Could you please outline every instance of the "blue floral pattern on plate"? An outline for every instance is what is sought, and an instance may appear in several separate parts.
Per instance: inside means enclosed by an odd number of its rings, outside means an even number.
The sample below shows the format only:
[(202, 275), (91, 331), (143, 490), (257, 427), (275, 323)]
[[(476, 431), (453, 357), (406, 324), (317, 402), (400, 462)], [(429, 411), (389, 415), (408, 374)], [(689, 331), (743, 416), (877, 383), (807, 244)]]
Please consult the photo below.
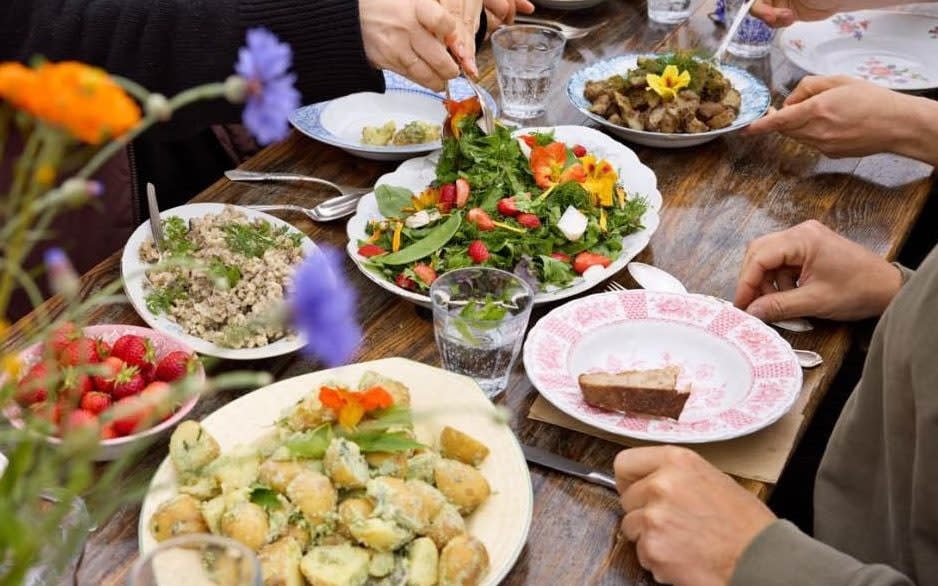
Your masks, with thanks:
[(589, 111), (590, 103), (583, 95), (585, 85), (589, 81), (606, 79), (614, 75), (623, 74), (636, 66), (638, 57), (653, 57), (657, 54), (632, 53), (597, 62), (574, 73), (567, 85), (567, 97), (582, 113), (617, 135), (637, 143), (665, 148), (692, 146), (704, 143), (721, 135), (741, 129), (764, 115), (770, 106), (771, 98), (770, 91), (762, 81), (744, 69), (731, 65), (721, 64), (720, 70), (741, 94), (741, 109), (735, 121), (727, 128), (694, 134), (677, 133), (671, 134), (637, 130), (613, 124), (602, 117)]
[[(323, 126), (321, 117), (323, 112), (330, 102), (326, 101), (302, 107), (293, 112), (290, 117), (290, 123), (301, 132), (319, 141), (339, 147), (360, 150), (365, 149), (390, 153), (425, 153), (440, 147), (440, 142), (417, 145), (397, 146), (366, 146), (359, 143), (353, 143), (335, 135)], [(384, 71), (386, 88), (385, 92), (396, 92), (417, 94), (440, 100), (444, 99), (444, 93), (438, 93), (419, 85), (400, 75), (389, 71)], [(471, 88), (465, 79), (459, 78), (450, 81), (450, 91), (453, 98), (459, 100), (468, 98), (474, 95)], [(497, 116), (498, 111), (495, 99), (485, 91), (484, 96), (487, 104)]]

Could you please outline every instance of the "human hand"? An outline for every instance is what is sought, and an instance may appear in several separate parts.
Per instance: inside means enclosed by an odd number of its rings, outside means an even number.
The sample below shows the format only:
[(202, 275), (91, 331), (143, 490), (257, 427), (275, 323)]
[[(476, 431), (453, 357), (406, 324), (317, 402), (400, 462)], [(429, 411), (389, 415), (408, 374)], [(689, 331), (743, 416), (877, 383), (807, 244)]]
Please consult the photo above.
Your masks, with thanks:
[(636, 543), (639, 562), (652, 573), (656, 581), (677, 586), (713, 586), (729, 584), (739, 558), (749, 544), (775, 517), (765, 505), (693, 451), (673, 446), (657, 446), (626, 449), (617, 455), (614, 467), (621, 503), (626, 513), (621, 528), (628, 539)]
[(805, 21), (822, 20), (840, 11), (838, 5), (831, 0), (757, 0), (750, 11), (751, 15), (762, 20), (771, 27), (784, 27), (789, 26), (798, 20)]
[(358, 0), (365, 54), (371, 63), (379, 68), (392, 70), (436, 91), (442, 90), (447, 80), (458, 76), (459, 70), (457, 63), (447, 50), (448, 43), (458, 59), (466, 60), (465, 48), (459, 48), (459, 27), (463, 25), (435, 0)]
[(500, 26), (504, 24), (513, 24), (516, 13), (530, 14), (534, 12), (535, 6), (528, 0), (484, 0), (484, 4), (487, 12), (489, 30), (493, 31)]
[(475, 36), (480, 24), (481, 15), (483, 8), (483, 0), (440, 0), (441, 5), (461, 24), (457, 29), (456, 45), (460, 48), (461, 53), (457, 53), (457, 49), (454, 46), (454, 54), (461, 54), (461, 63), (467, 74), (473, 77), (478, 77), (478, 70), (475, 58)]
[(897, 268), (867, 249), (839, 235), (814, 219), (785, 230), (761, 237), (749, 243), (743, 263), (735, 298), (736, 306), (765, 321), (772, 322), (795, 317), (810, 316), (840, 320), (856, 320), (880, 315), (902, 286), (901, 273)]

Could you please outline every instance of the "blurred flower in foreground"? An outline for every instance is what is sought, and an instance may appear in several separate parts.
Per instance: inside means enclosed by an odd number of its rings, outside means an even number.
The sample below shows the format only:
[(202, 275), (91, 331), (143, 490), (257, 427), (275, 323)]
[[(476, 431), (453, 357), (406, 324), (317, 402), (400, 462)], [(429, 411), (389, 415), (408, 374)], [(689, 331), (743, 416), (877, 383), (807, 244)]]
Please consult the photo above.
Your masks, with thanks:
[(347, 280), (342, 265), (342, 255), (332, 247), (320, 246), (319, 250), (309, 255), (297, 269), (287, 300), (294, 326), (308, 341), (307, 354), (317, 357), (329, 366), (337, 366), (348, 362), (355, 354), (360, 344), (362, 333), (356, 318), (355, 291)]
[(80, 286), (79, 277), (65, 253), (59, 248), (51, 248), (44, 252), (44, 260), (49, 280), (50, 287), (54, 293), (59, 294), (69, 297), (77, 295)]
[(300, 104), (300, 94), (294, 87), (295, 75), (287, 74), (292, 62), (292, 52), (289, 45), (280, 42), (274, 34), (264, 28), (255, 28), (247, 31), (247, 46), (240, 49), (235, 71), (247, 81), (246, 96), (246, 105), (243, 112), (243, 122), (260, 144), (264, 145), (286, 138), (289, 129), (288, 117)]

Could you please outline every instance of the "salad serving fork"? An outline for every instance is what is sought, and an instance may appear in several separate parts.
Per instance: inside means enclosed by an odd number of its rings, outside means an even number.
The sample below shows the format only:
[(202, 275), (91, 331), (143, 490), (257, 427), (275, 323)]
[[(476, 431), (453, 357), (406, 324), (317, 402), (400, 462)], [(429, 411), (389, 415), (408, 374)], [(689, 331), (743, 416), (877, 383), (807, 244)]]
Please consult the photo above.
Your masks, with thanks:
[(517, 24), (529, 24), (549, 27), (558, 30), (563, 37), (567, 40), (573, 40), (585, 37), (607, 24), (608, 20), (604, 20), (589, 27), (577, 27), (565, 24), (557, 21), (522, 15), (517, 15), (514, 20)]

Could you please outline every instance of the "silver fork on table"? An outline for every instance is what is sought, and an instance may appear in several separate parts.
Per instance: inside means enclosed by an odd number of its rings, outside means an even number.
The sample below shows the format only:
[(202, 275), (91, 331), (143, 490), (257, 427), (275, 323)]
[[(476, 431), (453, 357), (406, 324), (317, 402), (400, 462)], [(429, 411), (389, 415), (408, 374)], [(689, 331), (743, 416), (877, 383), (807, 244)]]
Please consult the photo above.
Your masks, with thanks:
[[(823, 363), (823, 359), (820, 354), (812, 351), (792, 348), (797, 358), (801, 367), (807, 369), (816, 367)], [(611, 292), (624, 291), (628, 291), (628, 288), (618, 282), (610, 281), (606, 287), (606, 291)], [(725, 301), (717, 298), (714, 298), (720, 301)]]
[(234, 169), (225, 172), (226, 177), (233, 181), (297, 181), (314, 183), (331, 188), (343, 194), (324, 201), (312, 208), (289, 204), (279, 204), (249, 205), (244, 207), (260, 211), (291, 211), (303, 214), (316, 222), (326, 222), (338, 219), (352, 214), (357, 207), (358, 201), (362, 196), (372, 191), (372, 188), (364, 188), (347, 186), (336, 184), (327, 180), (311, 176), (297, 174), (257, 172)]
[(521, 24), (530, 24), (544, 26), (556, 29), (566, 40), (573, 40), (585, 37), (607, 24), (608, 20), (604, 20), (589, 27), (577, 27), (569, 25), (553, 20), (543, 19), (529, 16), (517, 15), (514, 22)]

